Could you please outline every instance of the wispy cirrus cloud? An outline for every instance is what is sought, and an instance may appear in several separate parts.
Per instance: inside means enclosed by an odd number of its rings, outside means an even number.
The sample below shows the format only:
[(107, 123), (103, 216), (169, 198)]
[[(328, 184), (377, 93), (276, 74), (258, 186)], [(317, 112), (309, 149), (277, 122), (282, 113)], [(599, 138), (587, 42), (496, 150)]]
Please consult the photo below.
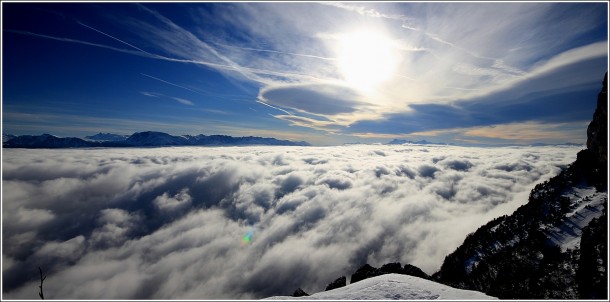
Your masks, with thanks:
[[(231, 81), (250, 83), (259, 90), (258, 97), (251, 100), (286, 113), (275, 117), (298, 127), (327, 131), (332, 134), (371, 133), (386, 135), (396, 122), (392, 117), (407, 117), (420, 122), (422, 126), (400, 127), (393, 132), (405, 134), (457, 127), (447, 122), (430, 121), (430, 108), (459, 108), (458, 113), (449, 115), (456, 123), (458, 115), (468, 119), (463, 128), (521, 121), (538, 122), (549, 120), (549, 112), (527, 111), (522, 115), (513, 110), (509, 116), (488, 114), (484, 109), (499, 110), (503, 105), (512, 106), (518, 101), (525, 108), (540, 107), (540, 98), (533, 94), (555, 94), (563, 87), (569, 90), (592, 89), (607, 68), (607, 39), (601, 33), (607, 18), (603, 4), (545, 3), (339, 3), (242, 3), (203, 4), (187, 8), (190, 22), (183, 22), (159, 6), (145, 4), (127, 5), (127, 9), (135, 11), (122, 17), (113, 16), (103, 19), (119, 31), (107, 30), (108, 24), (85, 22), (75, 24), (129, 48), (123, 49), (101, 43), (16, 30), (10, 32), (97, 47), (164, 61), (196, 65), (219, 72)], [(372, 30), (379, 36), (384, 36), (396, 58), (393, 75), (368, 92), (349, 81), (349, 75), (343, 74), (341, 68), (341, 44), (346, 36), (363, 29)], [(200, 91), (159, 77), (144, 75), (150, 78), (195, 92)], [(573, 122), (575, 116), (552, 110), (555, 119), (571, 118), (565, 122)], [(576, 105), (566, 106), (564, 111), (579, 110)], [(506, 98), (509, 94), (520, 95), (519, 100)], [(322, 122), (315, 122), (311, 116), (317, 116)], [(347, 86), (349, 93), (337, 87)]]
[(149, 92), (139, 92), (143, 95), (150, 97), (158, 98), (162, 97), (163, 98), (168, 98), (177, 101), (177, 102), (185, 105), (194, 106), (195, 104), (191, 101), (183, 98), (168, 96), (159, 93)]
[(261, 90), (259, 97), (266, 103), (276, 106), (298, 110), (313, 114), (318, 114), (324, 116), (330, 116), (342, 113), (349, 113), (357, 110), (357, 107), (366, 104), (358, 99), (362, 97), (354, 90), (349, 87), (333, 85), (287, 85), (285, 86), (278, 86), (268, 90), (265, 89)]
[(79, 24), (94, 31), (99, 33), (105, 36), (120, 42), (121, 43), (126, 45), (150, 56), (154, 56), (154, 55), (142, 49), (124, 41), (120, 39), (108, 34), (104, 32), (87, 25), (79, 21), (78, 20), (78, 24)]
[(195, 104), (191, 101), (186, 99), (176, 97), (172, 97), (173, 99), (182, 104), (192, 106)]

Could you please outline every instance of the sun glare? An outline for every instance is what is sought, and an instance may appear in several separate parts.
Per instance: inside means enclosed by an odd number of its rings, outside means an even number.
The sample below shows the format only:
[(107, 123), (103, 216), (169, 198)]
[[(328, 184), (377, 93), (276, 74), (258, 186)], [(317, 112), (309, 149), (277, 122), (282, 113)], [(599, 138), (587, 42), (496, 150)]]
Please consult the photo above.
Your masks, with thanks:
[(346, 34), (340, 36), (337, 46), (338, 67), (345, 81), (351, 86), (359, 90), (366, 91), (372, 90), (384, 82), (392, 78), (398, 65), (398, 57), (393, 46), (392, 41), (384, 36), (383, 34), (371, 31), (360, 31)]

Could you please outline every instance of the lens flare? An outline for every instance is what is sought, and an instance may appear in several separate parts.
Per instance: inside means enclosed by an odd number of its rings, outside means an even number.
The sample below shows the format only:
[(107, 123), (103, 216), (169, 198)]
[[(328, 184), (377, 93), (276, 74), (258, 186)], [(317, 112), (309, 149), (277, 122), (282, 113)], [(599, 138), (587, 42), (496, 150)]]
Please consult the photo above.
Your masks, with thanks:
[(246, 235), (242, 238), (242, 244), (244, 245), (248, 245), (251, 241), (253, 234), (253, 229), (250, 229)]

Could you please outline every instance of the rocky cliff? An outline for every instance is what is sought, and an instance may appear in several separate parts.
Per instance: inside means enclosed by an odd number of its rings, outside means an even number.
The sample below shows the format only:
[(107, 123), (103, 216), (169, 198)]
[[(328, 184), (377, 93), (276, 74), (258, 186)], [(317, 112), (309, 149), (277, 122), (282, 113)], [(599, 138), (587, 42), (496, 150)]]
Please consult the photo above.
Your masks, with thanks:
[(607, 299), (607, 273), (607, 142), (607, 73), (598, 97), (596, 110), (587, 131), (587, 149), (578, 153), (576, 161), (558, 175), (546, 182), (539, 184), (531, 191), (528, 202), (509, 216), (502, 216), (481, 227), (465, 239), (464, 243), (446, 258), (439, 272), (433, 274), (433, 280), (456, 287), (481, 291), (489, 295), (507, 299)]
[(602, 91), (598, 94), (597, 105), (593, 118), (587, 129), (587, 149), (594, 153), (596, 156), (598, 161), (605, 167), (607, 164), (607, 138), (608, 136), (607, 119), (608, 114), (607, 109), (608, 105), (607, 84), (607, 72), (604, 78)]

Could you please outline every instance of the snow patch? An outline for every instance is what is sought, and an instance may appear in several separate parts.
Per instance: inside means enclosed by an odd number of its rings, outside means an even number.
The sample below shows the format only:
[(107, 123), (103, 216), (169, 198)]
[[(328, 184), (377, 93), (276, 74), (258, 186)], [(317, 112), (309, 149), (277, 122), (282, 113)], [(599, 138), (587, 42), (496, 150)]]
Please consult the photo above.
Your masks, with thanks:
[(579, 188), (575, 187), (564, 193), (561, 197), (566, 197), (570, 199), (571, 206), (571, 211), (566, 214), (564, 220), (559, 224), (553, 227), (549, 227), (546, 232), (549, 237), (551, 242), (561, 247), (562, 251), (579, 247), (582, 234), (582, 229), (590, 223), (590, 221), (603, 215), (603, 206), (607, 199), (607, 192), (597, 192), (594, 187), (589, 187)]
[(486, 295), (480, 292), (458, 289), (417, 277), (407, 275), (395, 274), (388, 274), (366, 279), (337, 289), (316, 293), (309, 296), (300, 297), (282, 296), (276, 296), (267, 298), (264, 300), (488, 300), (497, 298)]

